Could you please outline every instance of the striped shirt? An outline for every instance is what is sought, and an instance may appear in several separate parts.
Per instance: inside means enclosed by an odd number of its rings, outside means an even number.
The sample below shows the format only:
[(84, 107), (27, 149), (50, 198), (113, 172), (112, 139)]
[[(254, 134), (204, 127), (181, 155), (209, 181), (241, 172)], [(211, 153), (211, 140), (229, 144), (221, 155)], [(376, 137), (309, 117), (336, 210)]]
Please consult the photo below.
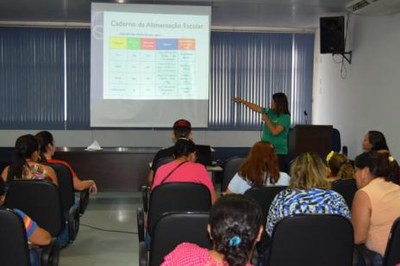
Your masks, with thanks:
[(280, 192), (275, 198), (271, 204), (267, 218), (266, 231), (271, 237), (274, 226), (283, 218), (291, 215), (300, 214), (338, 214), (350, 219), (350, 211), (343, 197), (335, 191), (313, 188), (308, 190), (292, 189), (287, 189)]

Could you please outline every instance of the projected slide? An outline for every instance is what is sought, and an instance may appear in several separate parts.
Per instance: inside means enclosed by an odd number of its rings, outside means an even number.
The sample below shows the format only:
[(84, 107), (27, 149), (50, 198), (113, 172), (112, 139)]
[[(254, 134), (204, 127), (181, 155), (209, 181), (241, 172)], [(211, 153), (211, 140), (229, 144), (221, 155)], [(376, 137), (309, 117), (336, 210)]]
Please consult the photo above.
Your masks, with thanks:
[(192, 6), (136, 4), (92, 3), (92, 7), (91, 30), (91, 70), (90, 91), (91, 127), (170, 127), (176, 119), (184, 118), (191, 121), (193, 127), (208, 127), (208, 118), (210, 35), (210, 28), (211, 6)]
[(207, 99), (207, 90), (198, 88), (199, 85), (206, 89), (208, 83), (196, 84), (202, 80), (196, 80), (199, 71), (204, 67), (197, 64), (204, 64), (200, 58), (206, 56), (205, 47), (197, 41), (209, 34), (206, 26), (208, 22), (203, 16), (191, 17), (190, 24), (186, 21), (188, 16), (166, 15), (158, 15), (152, 19), (147, 15), (135, 13), (105, 12), (104, 17), (104, 42), (103, 46), (104, 58), (104, 88), (103, 95), (104, 99)]
[(196, 58), (195, 43), (195, 39), (168, 39), (117, 37), (111, 37), (109, 41), (108, 60), (108, 70), (105, 82), (108, 86), (104, 92), (104, 99), (136, 99), (140, 98), (147, 99), (174, 99), (182, 97), (196, 98), (196, 90), (193, 89)]

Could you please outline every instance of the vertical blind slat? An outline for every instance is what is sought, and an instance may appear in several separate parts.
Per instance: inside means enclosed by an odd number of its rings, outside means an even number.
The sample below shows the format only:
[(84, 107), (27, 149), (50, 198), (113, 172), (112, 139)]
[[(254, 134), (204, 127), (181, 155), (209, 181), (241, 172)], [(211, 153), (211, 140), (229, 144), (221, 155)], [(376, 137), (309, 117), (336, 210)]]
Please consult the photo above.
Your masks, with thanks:
[[(277, 92), (284, 92), (288, 97), (291, 103), (290, 109), (292, 114), (292, 124), (305, 123), (304, 110), (311, 114), (313, 54), (314, 34), (264, 33), (247, 33), (213, 32), (211, 36), (211, 95), (209, 109), (209, 128), (216, 129), (259, 129), (261, 122), (260, 116), (248, 109), (234, 104), (232, 98), (241, 97), (262, 106), (269, 106), (272, 95)], [(219, 58), (225, 58), (224, 64)]]
[[(43, 128), (56, 129), (64, 127), (64, 33), (65, 31), (66, 54), (67, 114), (66, 129), (90, 129), (90, 31), (86, 29), (66, 29), (0, 28), (0, 128)], [(232, 99), (238, 96), (263, 106), (269, 106), (272, 94), (281, 91), (287, 94), (291, 104), (292, 124), (306, 123), (305, 110), (308, 114), (308, 121), (311, 121), (311, 116), (314, 34), (212, 32), (211, 37), (211, 54), (209, 116), (209, 129), (259, 129), (261, 121), (260, 115), (233, 103)]]
[(62, 29), (11, 28), (0, 28), (0, 43), (1, 47), (0, 66), (0, 103), (1, 107), (0, 122), (0, 128), (16, 128), (20, 129), (37, 128), (53, 128), (57, 129), (62, 128), (64, 119), (63, 101), (64, 103), (63, 90), (64, 79), (63, 70), (63, 52), (64, 46)]

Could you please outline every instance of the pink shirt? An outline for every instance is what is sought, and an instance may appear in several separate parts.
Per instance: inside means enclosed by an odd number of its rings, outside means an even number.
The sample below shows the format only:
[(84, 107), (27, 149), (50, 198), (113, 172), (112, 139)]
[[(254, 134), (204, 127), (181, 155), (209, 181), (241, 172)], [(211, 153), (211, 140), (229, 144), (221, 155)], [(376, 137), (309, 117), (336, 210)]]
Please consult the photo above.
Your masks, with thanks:
[[(203, 265), (212, 266), (223, 266), (212, 259), (209, 253), (209, 249), (199, 247), (198, 245), (190, 243), (180, 243), (174, 250), (164, 257), (164, 261), (160, 266), (205, 266)], [(247, 263), (246, 266), (252, 266), (252, 264)], [(227, 265), (226, 263), (222, 265)]]
[[(157, 186), (166, 178), (164, 183), (173, 182), (188, 182), (199, 183), (205, 185), (209, 189), (211, 194), (214, 190), (214, 186), (210, 177), (206, 169), (202, 164), (191, 162), (187, 162), (181, 165), (175, 170), (174, 170), (181, 162), (172, 161), (172, 162), (166, 164), (159, 167), (156, 171), (151, 189), (152, 190)], [(174, 172), (168, 176), (172, 170)]]

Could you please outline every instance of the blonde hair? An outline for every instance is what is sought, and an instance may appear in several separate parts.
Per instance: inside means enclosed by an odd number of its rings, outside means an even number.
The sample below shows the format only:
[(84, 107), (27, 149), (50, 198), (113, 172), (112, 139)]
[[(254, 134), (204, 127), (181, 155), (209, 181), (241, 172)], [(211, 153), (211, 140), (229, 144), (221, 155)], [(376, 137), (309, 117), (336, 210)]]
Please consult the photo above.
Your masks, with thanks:
[(331, 172), (331, 175), (340, 179), (350, 179), (354, 178), (354, 169), (350, 162), (346, 156), (342, 154), (334, 152), (329, 158), (327, 161)]
[(289, 188), (294, 189), (301, 189), (308, 190), (312, 188), (328, 189), (330, 188), (330, 184), (327, 179), (329, 171), (323, 160), (315, 153), (303, 153), (297, 157), (291, 165), (290, 169), (291, 177)]

